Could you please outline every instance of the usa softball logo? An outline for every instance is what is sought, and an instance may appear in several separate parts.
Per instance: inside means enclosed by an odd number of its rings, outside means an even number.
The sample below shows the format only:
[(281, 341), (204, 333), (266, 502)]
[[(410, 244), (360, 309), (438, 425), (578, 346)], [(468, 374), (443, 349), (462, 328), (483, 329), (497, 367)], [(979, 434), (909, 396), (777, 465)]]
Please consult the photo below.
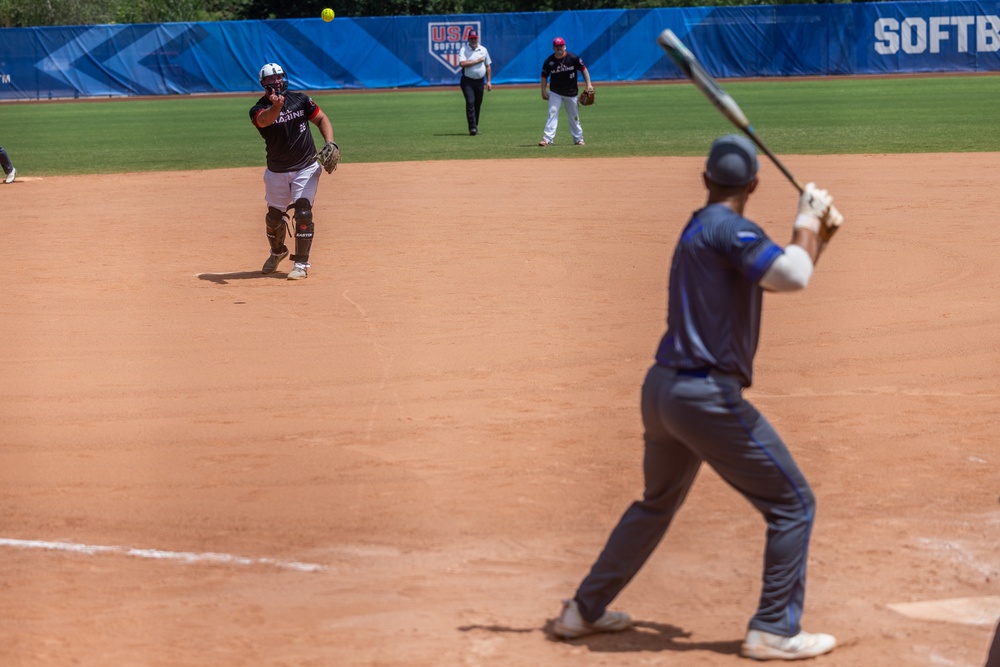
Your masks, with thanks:
[(469, 34), (474, 33), (481, 34), (479, 21), (470, 22), (433, 22), (428, 24), (428, 52), (454, 74), (458, 73), (461, 68), (458, 64), (460, 51), (462, 47), (467, 41)]

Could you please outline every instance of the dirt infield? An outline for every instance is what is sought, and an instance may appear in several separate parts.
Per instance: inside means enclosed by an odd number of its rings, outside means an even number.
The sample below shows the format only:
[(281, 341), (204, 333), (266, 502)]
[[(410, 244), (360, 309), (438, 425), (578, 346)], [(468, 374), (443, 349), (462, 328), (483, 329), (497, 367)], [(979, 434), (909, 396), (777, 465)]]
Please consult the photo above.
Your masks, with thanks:
[[(764, 527), (749, 505), (706, 469), (659, 551), (615, 604), (638, 619), (635, 631), (565, 643), (548, 637), (552, 620), (593, 560), (618, 516), (641, 491), (638, 390), (663, 328), (668, 258), (681, 225), (703, 199), (700, 158), (348, 164), (321, 182), (311, 277), (298, 283), (258, 273), (266, 254), (260, 169), (32, 179), (30, 173), (0, 190), (7, 246), (0, 330), (4, 360), (0, 386), (0, 663), (9, 666), (195, 666), (548, 667), (745, 664), (735, 653), (757, 600)], [(831, 189), (848, 221), (801, 294), (767, 296), (755, 386), (748, 393), (789, 442), (818, 497), (804, 627), (837, 635), (843, 645), (814, 663), (830, 667), (982, 666), (997, 611), (986, 605), (978, 618), (916, 619), (889, 606), (962, 597), (994, 602), (1000, 591), (1000, 389), (998, 236), (994, 208), (996, 154), (787, 158), (790, 169)], [(748, 214), (786, 242), (796, 203), (793, 189), (768, 164)]]

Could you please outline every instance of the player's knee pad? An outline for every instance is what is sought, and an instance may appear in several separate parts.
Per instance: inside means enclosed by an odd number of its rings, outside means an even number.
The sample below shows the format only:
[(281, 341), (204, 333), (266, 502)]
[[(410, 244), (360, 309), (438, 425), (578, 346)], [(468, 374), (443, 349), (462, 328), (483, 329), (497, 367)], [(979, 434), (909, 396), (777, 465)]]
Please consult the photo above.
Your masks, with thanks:
[(286, 234), (286, 216), (284, 212), (277, 208), (273, 207), (268, 207), (268, 211), (265, 217), (266, 234), (271, 248), (273, 252), (281, 252), (284, 248), (284, 242)]
[(284, 226), (285, 214), (281, 209), (269, 206), (265, 218), (266, 224), (268, 228), (271, 228), (279, 226)]

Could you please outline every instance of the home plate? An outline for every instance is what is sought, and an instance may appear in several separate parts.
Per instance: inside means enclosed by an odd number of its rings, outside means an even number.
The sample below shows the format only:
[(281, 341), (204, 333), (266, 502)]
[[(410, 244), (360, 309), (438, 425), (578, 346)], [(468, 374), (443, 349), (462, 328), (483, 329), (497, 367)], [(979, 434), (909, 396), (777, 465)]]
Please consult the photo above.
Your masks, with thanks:
[(1000, 596), (985, 596), (981, 597), (956, 598), (922, 602), (887, 604), (888, 608), (907, 617), (923, 620), (942, 621), (973, 625), (994, 625), (1000, 617)]

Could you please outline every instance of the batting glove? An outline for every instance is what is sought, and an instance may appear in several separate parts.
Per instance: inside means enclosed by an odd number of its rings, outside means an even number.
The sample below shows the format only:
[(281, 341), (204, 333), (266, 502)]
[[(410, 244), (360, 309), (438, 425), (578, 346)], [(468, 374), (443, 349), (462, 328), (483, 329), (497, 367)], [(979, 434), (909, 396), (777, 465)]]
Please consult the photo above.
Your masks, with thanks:
[(826, 190), (818, 188), (811, 182), (806, 184), (799, 199), (797, 216), (794, 225), (796, 229), (807, 229), (816, 233), (820, 232), (821, 220), (826, 217), (830, 210), (833, 199)]

